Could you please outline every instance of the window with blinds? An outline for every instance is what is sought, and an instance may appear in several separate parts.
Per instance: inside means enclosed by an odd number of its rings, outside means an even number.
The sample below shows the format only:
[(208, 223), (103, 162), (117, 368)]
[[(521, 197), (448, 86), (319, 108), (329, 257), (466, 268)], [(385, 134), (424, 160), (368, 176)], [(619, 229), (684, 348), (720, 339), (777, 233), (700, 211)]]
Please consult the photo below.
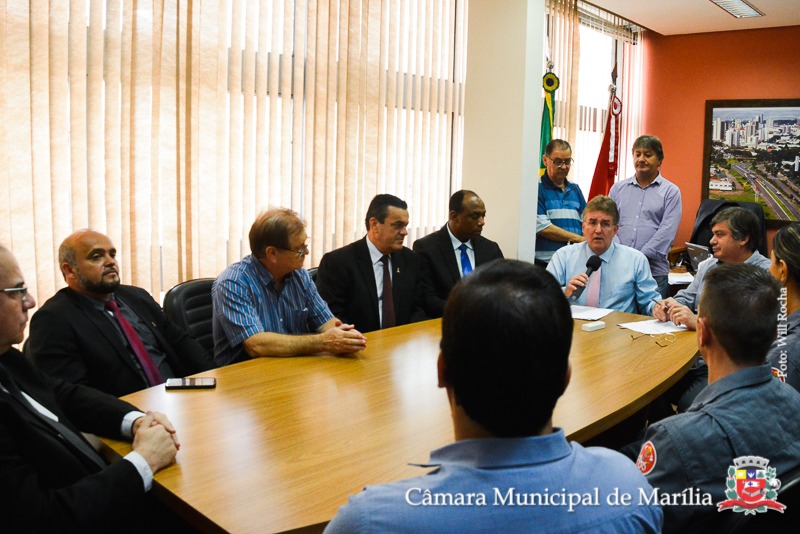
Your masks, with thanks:
[(566, 139), (573, 148), (574, 163), (569, 178), (580, 186), (587, 199), (606, 123), (612, 78), (611, 74), (616, 58), (617, 64), (616, 94), (623, 102), (620, 138), (620, 158), (617, 179), (623, 179), (633, 174), (630, 149), (633, 142), (641, 133), (641, 121), (642, 29), (630, 22), (580, 0), (547, 0), (547, 31), (545, 49), (549, 59), (554, 63), (554, 71), (562, 83), (556, 94), (556, 108), (554, 138)]
[(0, 149), (6, 165), (0, 166), (0, 181), (6, 193), (0, 201), (0, 241), (12, 247), (38, 296), (45, 300), (63, 284), (57, 264), (57, 246), (75, 229), (90, 227), (108, 234), (120, 251), (123, 282), (144, 287), (156, 294), (185, 279), (217, 275), (225, 266), (249, 253), (247, 233), (257, 213), (270, 206), (286, 206), (299, 212), (306, 220), (312, 248), (308, 266), (317, 264), (322, 254), (363, 236), (365, 207), (376, 193), (393, 193), (409, 202), (411, 241), (446, 221), (448, 194), (460, 185), (462, 118), (466, 57), (467, 0), (156, 0), (147, 2), (115, 0), (30, 0), (3, 3), (0, 30)]

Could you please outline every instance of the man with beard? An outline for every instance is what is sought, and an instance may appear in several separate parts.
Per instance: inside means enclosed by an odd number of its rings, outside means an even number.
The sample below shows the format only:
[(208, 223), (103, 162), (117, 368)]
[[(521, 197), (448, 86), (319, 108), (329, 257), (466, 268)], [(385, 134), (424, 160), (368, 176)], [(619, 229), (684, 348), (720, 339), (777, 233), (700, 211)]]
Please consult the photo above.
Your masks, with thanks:
[(211, 357), (198, 342), (169, 320), (161, 308), (144, 289), (121, 285), (115, 247), (107, 236), (91, 230), (81, 230), (67, 237), (59, 248), (59, 260), (61, 271), (68, 286), (47, 301), (32, 317), (26, 352), (35, 365), (46, 373), (73, 383), (85, 384), (113, 395), (120, 396), (162, 383), (168, 378), (185, 376), (214, 368)]

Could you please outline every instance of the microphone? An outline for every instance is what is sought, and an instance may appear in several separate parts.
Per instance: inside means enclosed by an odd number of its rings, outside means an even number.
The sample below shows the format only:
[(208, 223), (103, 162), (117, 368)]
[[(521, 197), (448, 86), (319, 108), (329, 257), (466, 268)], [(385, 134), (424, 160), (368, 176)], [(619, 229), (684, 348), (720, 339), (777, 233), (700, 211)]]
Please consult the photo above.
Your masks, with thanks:
[[(602, 263), (601, 258), (597, 255), (592, 255), (587, 261), (586, 266), (587, 268), (586, 273), (587, 277), (590, 277), (592, 273), (601, 267)], [(582, 286), (577, 288), (569, 298), (570, 301), (575, 302), (580, 296), (586, 287), (587, 286)]]

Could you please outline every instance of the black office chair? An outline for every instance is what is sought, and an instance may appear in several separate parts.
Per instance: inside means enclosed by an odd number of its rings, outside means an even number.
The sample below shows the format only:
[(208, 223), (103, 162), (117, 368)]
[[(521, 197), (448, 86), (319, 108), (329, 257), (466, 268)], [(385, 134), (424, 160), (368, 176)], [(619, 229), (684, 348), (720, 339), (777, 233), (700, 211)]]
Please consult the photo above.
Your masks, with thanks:
[(318, 271), (318, 267), (312, 267), (307, 270), (310, 275), (312, 280), (315, 284), (316, 286), (317, 281)]
[(164, 311), (171, 320), (184, 329), (195, 339), (212, 355), (214, 347), (212, 329), (213, 312), (211, 290), (214, 278), (204, 278), (186, 281), (175, 286), (166, 293), (164, 303)]

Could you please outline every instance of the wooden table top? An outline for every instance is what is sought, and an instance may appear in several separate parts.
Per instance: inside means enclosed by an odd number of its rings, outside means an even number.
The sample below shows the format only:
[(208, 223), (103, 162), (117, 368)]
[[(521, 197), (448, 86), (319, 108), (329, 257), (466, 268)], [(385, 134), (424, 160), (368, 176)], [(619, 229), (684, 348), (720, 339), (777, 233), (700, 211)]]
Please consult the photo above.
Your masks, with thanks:
[[(262, 358), (202, 373), (218, 379), (216, 390), (170, 391), (158, 386), (123, 397), (142, 409), (165, 412), (176, 426), (182, 445), (176, 464), (156, 474), (153, 494), (205, 531), (279, 532), (328, 522), (348, 497), (366, 486), (421, 475), (428, 471), (407, 464), (428, 462), (430, 451), (454, 440), (447, 395), (437, 387), (436, 364), (440, 334), (440, 319), (367, 334), (368, 349), (350, 357), (319, 356), (288, 358)], [(693, 332), (679, 333), (675, 342), (661, 348), (649, 335), (631, 340), (631, 332), (615, 325), (644, 317), (615, 312), (604, 318), (607, 328), (590, 334), (579, 329), (584, 321), (576, 321), (571, 357), (572, 381), (554, 411), (554, 425), (564, 428), (570, 440), (585, 441), (635, 413), (677, 381), (691, 365), (696, 346)], [(105, 440), (118, 454), (130, 452), (129, 443)]]

